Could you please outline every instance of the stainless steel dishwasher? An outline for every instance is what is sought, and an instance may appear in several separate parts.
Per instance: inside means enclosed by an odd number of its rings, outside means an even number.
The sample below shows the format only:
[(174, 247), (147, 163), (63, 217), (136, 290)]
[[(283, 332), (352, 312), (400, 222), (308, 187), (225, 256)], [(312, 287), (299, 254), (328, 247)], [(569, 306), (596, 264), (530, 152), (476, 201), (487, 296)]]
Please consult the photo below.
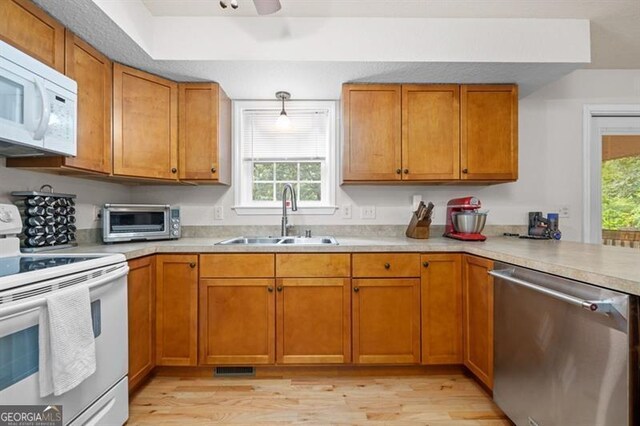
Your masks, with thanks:
[(623, 426), (637, 424), (640, 401), (638, 394), (638, 298), (579, 282), (507, 264), (496, 263), (493, 271), (488, 272), (494, 277), (494, 401), (519, 426), (585, 426), (590, 425)]

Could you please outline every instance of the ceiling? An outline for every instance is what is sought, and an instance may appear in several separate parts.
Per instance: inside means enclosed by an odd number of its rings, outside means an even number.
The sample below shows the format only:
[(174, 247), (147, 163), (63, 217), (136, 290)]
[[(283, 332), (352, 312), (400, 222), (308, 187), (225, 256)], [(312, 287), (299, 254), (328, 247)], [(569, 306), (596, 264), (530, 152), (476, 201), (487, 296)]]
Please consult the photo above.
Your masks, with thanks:
[[(286, 17), (373, 17), (450, 18), (578, 18), (591, 20), (592, 63), (587, 67), (615, 69), (619, 68), (640, 69), (640, 0), (281, 0), (282, 10), (271, 16)], [(239, 6), (237, 10), (220, 8), (218, 0), (141, 0), (153, 16), (257, 16), (252, 0), (238, 0)]]

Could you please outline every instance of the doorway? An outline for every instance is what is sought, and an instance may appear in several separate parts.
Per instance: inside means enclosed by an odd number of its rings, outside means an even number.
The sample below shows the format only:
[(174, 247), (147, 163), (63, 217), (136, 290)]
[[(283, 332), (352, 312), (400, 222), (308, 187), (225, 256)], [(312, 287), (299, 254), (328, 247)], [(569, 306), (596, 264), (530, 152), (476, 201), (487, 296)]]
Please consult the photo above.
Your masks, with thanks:
[(640, 248), (640, 105), (620, 105), (618, 106), (585, 106), (584, 144), (585, 174), (583, 242)]

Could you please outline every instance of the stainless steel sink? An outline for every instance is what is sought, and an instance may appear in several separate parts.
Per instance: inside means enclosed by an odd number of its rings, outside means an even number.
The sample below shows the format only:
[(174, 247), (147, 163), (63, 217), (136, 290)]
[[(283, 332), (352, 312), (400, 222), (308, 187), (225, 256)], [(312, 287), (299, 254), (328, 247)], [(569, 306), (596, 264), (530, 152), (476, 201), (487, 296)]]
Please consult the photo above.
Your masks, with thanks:
[(264, 236), (248, 237), (242, 236), (219, 242), (215, 245), (298, 245), (339, 245), (335, 238), (329, 236), (311, 237), (294, 236), (290, 237), (282, 237)]

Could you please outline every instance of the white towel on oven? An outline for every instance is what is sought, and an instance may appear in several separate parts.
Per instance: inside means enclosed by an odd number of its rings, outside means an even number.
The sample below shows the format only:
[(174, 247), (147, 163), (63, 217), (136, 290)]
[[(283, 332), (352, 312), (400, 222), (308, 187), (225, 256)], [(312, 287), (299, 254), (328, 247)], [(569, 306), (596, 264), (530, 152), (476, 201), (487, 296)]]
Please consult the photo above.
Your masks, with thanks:
[(96, 359), (89, 290), (86, 286), (72, 289), (63, 290), (52, 293), (46, 298), (46, 305), (40, 309), (39, 318), (39, 372), (40, 396), (44, 397), (52, 393), (57, 396), (71, 390), (96, 371)]

